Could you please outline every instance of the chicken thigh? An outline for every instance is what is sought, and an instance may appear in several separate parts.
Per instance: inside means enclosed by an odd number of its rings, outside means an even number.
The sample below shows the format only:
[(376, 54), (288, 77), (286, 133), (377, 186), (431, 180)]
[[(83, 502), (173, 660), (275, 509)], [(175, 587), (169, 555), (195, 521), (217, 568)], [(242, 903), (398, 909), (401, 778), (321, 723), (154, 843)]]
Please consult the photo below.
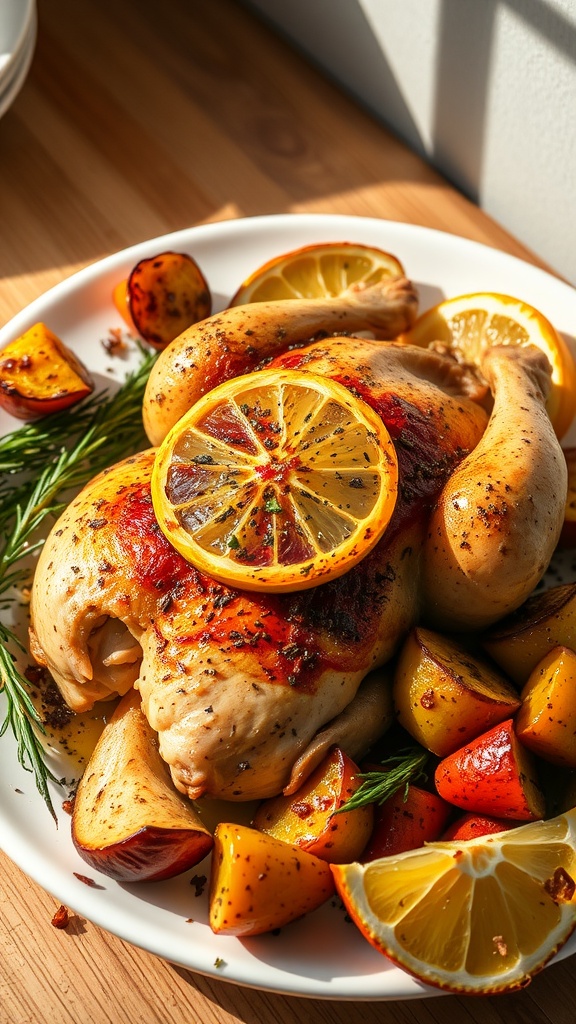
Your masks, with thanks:
[[(182, 559), (158, 529), (149, 492), (154, 449), (128, 459), (96, 478), (65, 511), (45, 544), (37, 567), (32, 598), (31, 649), (38, 661), (48, 666), (70, 707), (79, 711), (135, 684), (177, 788), (193, 799), (205, 796), (245, 801), (292, 790), (322, 755), (318, 735), (361, 753), (385, 726), (386, 710), (376, 671), (388, 663), (411, 626), (430, 609), (436, 621), (454, 628), (478, 628), (522, 603), (550, 558), (562, 523), (566, 484), (561, 453), (544, 408), (549, 369), (542, 354), (527, 350), (494, 352), (484, 370), (495, 395), (492, 414), (485, 410), (486, 386), (449, 356), (397, 343), (336, 336), (277, 354), (269, 365), (310, 370), (339, 381), (375, 409), (386, 424), (398, 454), (400, 490), (392, 520), (377, 546), (347, 574), (311, 590), (279, 595), (238, 592), (203, 575)], [(174, 349), (171, 374), (192, 380), (191, 388), (202, 388), (206, 375), (187, 331), (188, 339)], [(171, 412), (157, 428), (158, 439), (168, 429)], [(217, 367), (210, 366), (211, 383), (218, 383)], [(286, 338), (276, 338), (276, 350), (286, 347)], [(266, 357), (275, 349), (266, 334)]]

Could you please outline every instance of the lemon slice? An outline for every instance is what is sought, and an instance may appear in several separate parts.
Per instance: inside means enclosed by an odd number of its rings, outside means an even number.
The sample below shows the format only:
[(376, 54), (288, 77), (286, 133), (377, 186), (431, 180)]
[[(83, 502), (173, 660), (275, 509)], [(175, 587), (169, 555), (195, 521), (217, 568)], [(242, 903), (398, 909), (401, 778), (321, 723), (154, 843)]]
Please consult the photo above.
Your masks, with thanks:
[(368, 863), (332, 866), (336, 886), (350, 914), (367, 939), (382, 953), (426, 983), (454, 992), (491, 994), (524, 986), (569, 937), (576, 923), (575, 881), (576, 875), (576, 808), (555, 818), (463, 842), (431, 843), (425, 847)]
[(552, 367), (552, 389), (546, 406), (558, 437), (563, 437), (571, 424), (576, 406), (576, 367), (571, 353), (565, 341), (552, 325), (538, 310), (521, 300), (506, 295), (494, 293), (473, 293), (449, 299), (426, 311), (418, 318), (410, 330), (401, 336), (401, 341), (425, 347), (434, 342), (441, 342), (447, 345), (462, 362), (479, 366), (487, 348), (498, 345), (537, 345), (546, 355)]
[(384, 278), (404, 276), (404, 270), (401, 264), (394, 256), (379, 249), (360, 244), (348, 243), (324, 243), (302, 247), (268, 261), (245, 280), (230, 302), (231, 306), (263, 301), (286, 299), (336, 297), (351, 287), (368, 287), (376, 284)]
[(152, 498), (159, 525), (173, 546), (197, 568), (221, 582), (244, 589), (278, 592), (305, 589), (342, 575), (372, 549), (387, 527), (397, 496), (397, 458), (391, 439), (379, 415), (337, 382), (303, 371), (269, 369), (228, 380), (201, 398), (171, 430), (157, 452), (152, 477)]

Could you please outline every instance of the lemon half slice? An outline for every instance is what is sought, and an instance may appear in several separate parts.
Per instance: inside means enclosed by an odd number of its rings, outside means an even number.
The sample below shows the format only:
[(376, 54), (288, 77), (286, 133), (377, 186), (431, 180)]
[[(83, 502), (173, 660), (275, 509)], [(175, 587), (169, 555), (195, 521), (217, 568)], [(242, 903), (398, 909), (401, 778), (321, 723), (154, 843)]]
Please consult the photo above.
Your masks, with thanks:
[(397, 497), (398, 472), (395, 448), (379, 415), (337, 382), (307, 372), (272, 368), (231, 379), (202, 397), (172, 429), (157, 452), (152, 477), (152, 498), (159, 525), (173, 546), (194, 566), (221, 582), (243, 589), (278, 592), (305, 589), (344, 574), (373, 548), (388, 525)]
[(426, 347), (433, 342), (441, 342), (447, 345), (462, 362), (480, 366), (486, 348), (498, 345), (536, 345), (547, 355), (552, 369), (552, 387), (547, 406), (550, 418), (560, 439), (566, 433), (574, 417), (576, 406), (576, 368), (572, 354), (565, 341), (543, 314), (522, 300), (498, 293), (473, 293), (449, 299), (426, 311), (418, 318), (410, 330), (400, 337), (402, 341)]
[(524, 986), (569, 937), (576, 923), (575, 881), (576, 877), (576, 809), (547, 821), (539, 821), (504, 832), (462, 842), (433, 843), (419, 849), (362, 864), (332, 866), (336, 886), (350, 914), (367, 939), (384, 954), (424, 982), (454, 992), (491, 994)]
[(404, 276), (404, 269), (396, 257), (380, 249), (360, 244), (334, 242), (305, 246), (272, 259), (259, 268), (245, 280), (230, 302), (230, 306), (262, 301), (286, 299), (337, 297), (352, 286), (367, 287), (376, 284), (384, 278)]

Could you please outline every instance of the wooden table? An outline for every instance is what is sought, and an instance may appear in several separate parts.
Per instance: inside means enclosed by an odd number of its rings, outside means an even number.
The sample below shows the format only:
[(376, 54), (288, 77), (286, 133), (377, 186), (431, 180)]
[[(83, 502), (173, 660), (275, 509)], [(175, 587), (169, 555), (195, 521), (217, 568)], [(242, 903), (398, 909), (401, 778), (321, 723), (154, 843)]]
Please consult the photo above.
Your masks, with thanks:
[[(0, 319), (2, 323), (46, 289), (79, 268), (132, 243), (198, 223), (266, 213), (333, 212), (389, 218), (438, 228), (490, 244), (537, 263), (538, 259), (456, 191), (233, 0), (82, 0), (39, 0), (39, 39), (30, 77), (0, 125)], [(178, 969), (128, 945), (76, 916), (66, 931), (51, 927), (56, 902), (2, 855), (0, 935), (0, 1020), (5, 1024), (113, 1024), (201, 1022), (205, 1024), (294, 1024), (304, 1017), (312, 1024), (372, 1024), (471, 1020), (486, 1024), (519, 1021), (573, 1022), (573, 960), (551, 966), (521, 993), (492, 998), (438, 998), (406, 1002), (350, 1004), (264, 994)]]

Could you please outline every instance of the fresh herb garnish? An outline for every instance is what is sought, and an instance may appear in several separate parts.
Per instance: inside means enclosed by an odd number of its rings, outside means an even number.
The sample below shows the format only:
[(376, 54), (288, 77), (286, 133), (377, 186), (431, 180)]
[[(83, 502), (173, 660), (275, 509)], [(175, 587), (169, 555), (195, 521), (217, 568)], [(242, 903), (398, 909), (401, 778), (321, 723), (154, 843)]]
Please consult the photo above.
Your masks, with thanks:
[[(140, 364), (114, 395), (100, 394), (89, 399), (74, 409), (28, 424), (0, 439), (0, 471), (5, 475), (0, 485), (0, 608), (6, 609), (14, 599), (9, 591), (29, 581), (30, 569), (21, 563), (41, 546), (44, 540), (38, 533), (47, 518), (57, 516), (67, 504), (66, 496), (81, 487), (100, 471), (146, 444), (142, 423), (141, 411), (145, 385), (157, 354), (141, 350), (143, 358)], [(58, 781), (47, 766), (40, 736), (45, 731), (41, 719), (28, 694), (25, 679), (17, 667), (17, 655), (23, 648), (14, 631), (0, 622), (0, 691), (4, 692), (7, 704), (5, 717), (0, 727), (0, 737), (10, 728), (16, 738), (19, 764), (34, 774), (37, 787), (52, 815), (56, 819), (47, 783)]]
[[(81, 434), (88, 428), (96, 410), (108, 397), (106, 391), (92, 395), (74, 407), (68, 408), (44, 418), (27, 423), (0, 438), (0, 474), (15, 474), (24, 471), (32, 473), (45, 467), (48, 459), (62, 448), (62, 439), (69, 436), (72, 428), (75, 434)], [(3, 478), (0, 482), (0, 487), (5, 493), (11, 487), (9, 479)]]
[(274, 513), (277, 514), (282, 512), (282, 508), (275, 496), (273, 496), (265, 501), (265, 510), (270, 513)]
[(382, 761), (380, 769), (362, 773), (358, 773), (356, 777), (363, 780), (360, 786), (352, 796), (340, 807), (336, 813), (353, 810), (371, 804), (382, 804), (400, 790), (404, 789), (406, 797), (409, 784), (421, 778), (425, 778), (425, 768), (429, 758), (429, 752), (420, 747), (408, 747)]

